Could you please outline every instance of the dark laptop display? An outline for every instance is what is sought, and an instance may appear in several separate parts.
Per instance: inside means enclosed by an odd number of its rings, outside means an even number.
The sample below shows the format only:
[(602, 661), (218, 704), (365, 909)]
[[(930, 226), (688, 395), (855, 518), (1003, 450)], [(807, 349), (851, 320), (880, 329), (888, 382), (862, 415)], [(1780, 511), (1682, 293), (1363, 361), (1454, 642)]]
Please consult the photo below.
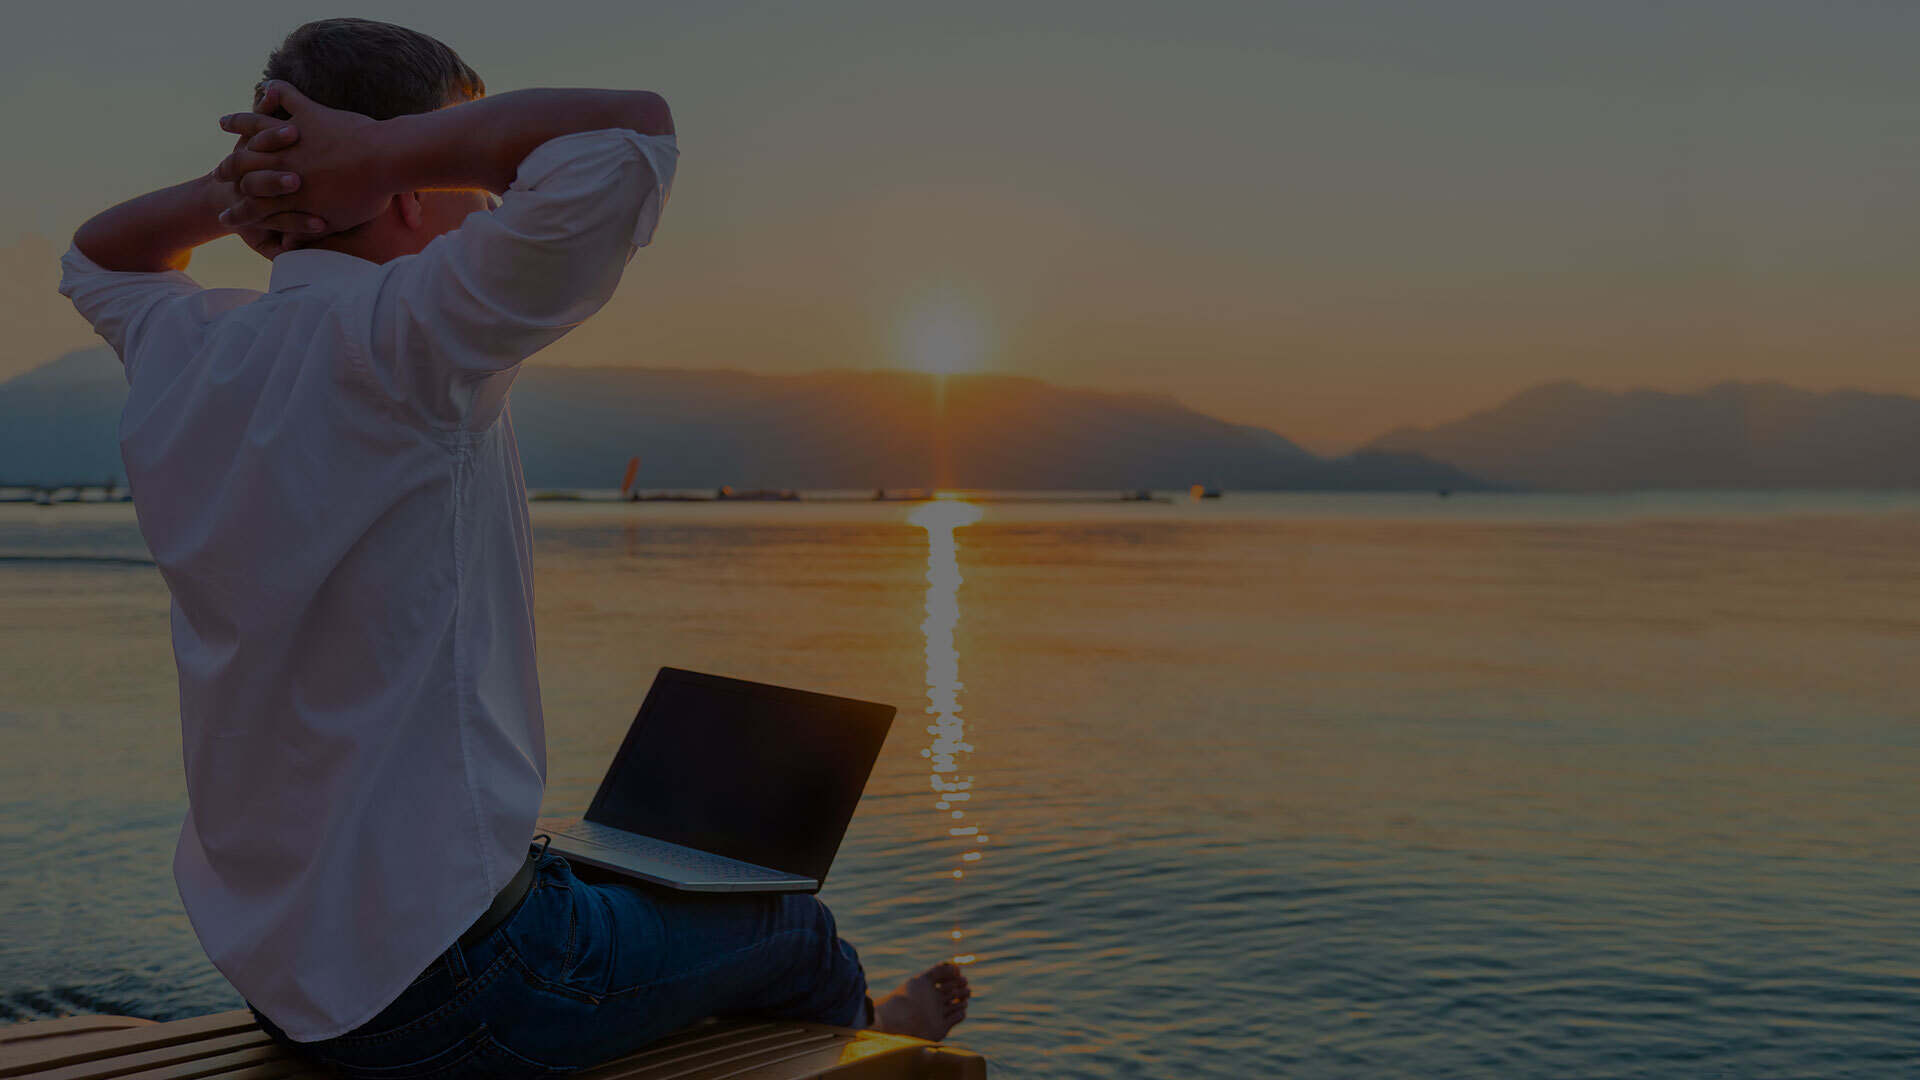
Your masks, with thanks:
[(892, 707), (663, 667), (585, 816), (586, 820), (824, 882), (895, 713)]

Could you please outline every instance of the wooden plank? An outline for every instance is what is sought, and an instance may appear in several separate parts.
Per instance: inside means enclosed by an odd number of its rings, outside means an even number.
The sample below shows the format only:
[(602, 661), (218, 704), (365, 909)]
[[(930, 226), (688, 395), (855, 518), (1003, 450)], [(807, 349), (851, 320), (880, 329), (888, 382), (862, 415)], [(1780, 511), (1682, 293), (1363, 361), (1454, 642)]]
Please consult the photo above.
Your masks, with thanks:
[[(124, 1051), (31, 1073), (36, 1080), (109, 1080), (126, 1077), (167, 1074), (153, 1071), (239, 1052), (253, 1051), (281, 1055), (285, 1054), (264, 1031), (256, 1027), (238, 1033), (171, 1042), (150, 1048), (128, 1047)], [(207, 1075), (203, 1072), (181, 1075)]]
[(256, 1077), (260, 1080), (279, 1080), (309, 1067), (276, 1045), (237, 1050), (216, 1055), (113, 1074), (115, 1080), (199, 1080), (216, 1077), (226, 1080), (240, 1076)]
[(986, 1058), (979, 1054), (954, 1047), (934, 1045), (921, 1050), (923, 1070), (919, 1075), (925, 1080), (987, 1080), (988, 1075)]
[[(701, 1080), (741, 1074), (833, 1048), (833, 1036), (808, 1032), (780, 1032), (787, 1037), (744, 1047), (717, 1046), (696, 1054), (644, 1062), (638, 1054), (592, 1068), (579, 1075), (582, 1080), (688, 1080), (698, 1075)], [(806, 1072), (779, 1071), (761, 1073), (770, 1080), (776, 1076), (806, 1076)]]
[(87, 1033), (128, 1028), (154, 1026), (155, 1021), (131, 1017), (91, 1015), (79, 1015), (36, 1021), (23, 1022), (0, 1025), (0, 1047), (47, 1038), (58, 1038)]
[(667, 1080), (690, 1075), (723, 1063), (754, 1055), (764, 1055), (787, 1051), (802, 1043), (815, 1043), (831, 1039), (832, 1035), (770, 1025), (768, 1029), (743, 1039), (700, 1040), (706, 1045), (669, 1047), (665, 1054), (651, 1048), (588, 1072), (584, 1076), (598, 1078), (599, 1070), (617, 1066), (621, 1070), (608, 1076), (646, 1077), (650, 1080)]
[(61, 1050), (87, 1046), (86, 1039), (109, 1031), (156, 1026), (154, 1021), (129, 1017), (86, 1015), (0, 1025), (0, 1069), (27, 1065)]
[[(583, 1071), (577, 1080), (792, 1080), (829, 1076), (837, 1080), (986, 1080), (985, 1059), (966, 1051), (873, 1031), (856, 1031), (815, 1024), (721, 1021), (701, 1024), (659, 1041), (630, 1056)], [(0, 1078), (31, 1076), (38, 1080), (329, 1080), (323, 1072), (274, 1043), (244, 1011), (168, 1023), (114, 1029), (115, 1018), (70, 1018), (97, 1024), (74, 1023), (69, 1037), (17, 1038), (0, 1049), (25, 1051), (27, 1059), (0, 1058)]]
[(237, 1065), (217, 1074), (220, 1080), (339, 1080), (312, 1062), (292, 1054), (283, 1052), (282, 1056), (263, 1060), (258, 1063)]
[(251, 1014), (243, 1010), (95, 1034), (80, 1038), (47, 1041), (43, 1044), (25, 1043), (21, 1047), (26, 1053), (18, 1061), (10, 1057), (0, 1067), (0, 1080), (132, 1052), (190, 1042), (197, 1039), (259, 1030)]
[(920, 1040), (874, 1032), (862, 1031), (842, 1047), (837, 1061), (822, 1063), (814, 1075), (834, 1077), (839, 1080), (916, 1080), (922, 1075), (923, 1054), (934, 1046)]
[[(776, 1025), (720, 1022), (705, 1024), (651, 1046), (631, 1056), (582, 1072), (578, 1080), (791, 1080), (830, 1076), (838, 1080), (918, 1080), (924, 1076), (945, 1080), (985, 1080), (985, 1060), (974, 1053), (910, 1038), (867, 1030), (859, 1031), (812, 1024), (787, 1023)], [(744, 1038), (753, 1044), (745, 1055), (738, 1053)], [(785, 1033), (786, 1039), (766, 1038), (769, 1033)]]
[[(816, 1069), (802, 1066), (794, 1066), (806, 1070), (797, 1073), (791, 1069), (769, 1072), (772, 1066), (795, 1063), (803, 1058), (817, 1063), (822, 1057), (822, 1051), (831, 1052), (837, 1048), (829, 1046), (811, 1048), (766, 1060), (760, 1060), (721, 1072), (701, 1072), (701, 1080), (730, 1080), (752, 1074), (755, 1078), (775, 1076), (808, 1077), (815, 1074)], [(735, 1062), (742, 1061), (744, 1056), (729, 1060)]]
[(702, 1023), (664, 1037), (639, 1050), (627, 1060), (639, 1060), (672, 1054), (700, 1044), (708, 1044), (718, 1041), (728, 1041), (772, 1030), (778, 1025), (763, 1022), (715, 1021)]

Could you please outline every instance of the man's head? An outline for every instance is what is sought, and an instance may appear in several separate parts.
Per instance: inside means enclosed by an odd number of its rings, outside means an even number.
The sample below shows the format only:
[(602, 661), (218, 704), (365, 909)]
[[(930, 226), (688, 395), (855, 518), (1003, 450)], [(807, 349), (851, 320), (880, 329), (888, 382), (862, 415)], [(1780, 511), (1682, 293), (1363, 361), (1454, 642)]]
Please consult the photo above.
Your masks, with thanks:
[(401, 115), (430, 112), (484, 96), (484, 81), (453, 49), (434, 38), (397, 25), (355, 18), (336, 18), (307, 23), (293, 31), (269, 57), (262, 78), (288, 82), (319, 104), (384, 120)]
[[(486, 89), (480, 76), (450, 47), (433, 37), (393, 24), (355, 18), (334, 18), (307, 23), (294, 30), (268, 58), (262, 79), (288, 82), (319, 104), (384, 120), (403, 115), (430, 112), (483, 97)], [(469, 213), (488, 207), (484, 193), (459, 191), (399, 192), (380, 216), (360, 226), (316, 240), (310, 246), (330, 248), (379, 262), (420, 250), (436, 236), (458, 227)]]

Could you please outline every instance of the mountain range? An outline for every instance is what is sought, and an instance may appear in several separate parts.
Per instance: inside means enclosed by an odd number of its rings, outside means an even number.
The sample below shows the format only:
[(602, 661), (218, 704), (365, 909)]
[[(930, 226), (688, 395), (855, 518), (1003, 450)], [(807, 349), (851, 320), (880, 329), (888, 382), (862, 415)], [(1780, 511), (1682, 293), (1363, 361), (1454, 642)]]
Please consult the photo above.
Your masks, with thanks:
[[(1846, 390), (1818, 393), (1772, 383), (1726, 383), (1693, 393), (1603, 391), (1564, 381), (1531, 388), (1492, 408), (1434, 428), (1399, 428), (1339, 457), (1316, 456), (1276, 432), (1208, 417), (1167, 396), (1072, 389), (1008, 375), (935, 376), (891, 371), (830, 371), (799, 375), (663, 369), (534, 366), (524, 368), (513, 389), (512, 408), (529, 485), (550, 488), (613, 488), (630, 456), (642, 458), (642, 488), (903, 488), (945, 486), (1006, 490), (1179, 489), (1195, 483), (1245, 490), (1482, 490), (1490, 488), (1598, 491), (1658, 488), (1920, 488), (1920, 398)], [(95, 481), (122, 476), (114, 430), (125, 391), (118, 362), (104, 346), (74, 352), (0, 385), (0, 483)]]
[[(1274, 432), (1208, 417), (1166, 396), (1067, 389), (1029, 378), (999, 375), (950, 376), (880, 371), (829, 371), (795, 376), (665, 369), (550, 367), (534, 364), (523, 369), (512, 392), (512, 410), (529, 485), (550, 488), (614, 488), (629, 457), (640, 456), (642, 488), (903, 488), (945, 486), (1004, 490), (1182, 489), (1194, 483), (1246, 490), (1476, 490), (1487, 485), (1466, 473), (1406, 450), (1368, 450), (1329, 459), (1314, 455)], [(121, 475), (114, 429), (126, 389), (114, 354), (101, 347), (76, 352), (0, 385), (0, 483), (93, 481)]]
[(1428, 429), (1401, 428), (1369, 443), (1369, 449), (1418, 453), (1452, 464), (1501, 486), (1578, 491), (1650, 489), (1920, 488), (1920, 398), (1849, 390), (1813, 392), (1775, 383), (1723, 383), (1695, 393), (1596, 390), (1569, 381), (1532, 388), (1489, 410)]

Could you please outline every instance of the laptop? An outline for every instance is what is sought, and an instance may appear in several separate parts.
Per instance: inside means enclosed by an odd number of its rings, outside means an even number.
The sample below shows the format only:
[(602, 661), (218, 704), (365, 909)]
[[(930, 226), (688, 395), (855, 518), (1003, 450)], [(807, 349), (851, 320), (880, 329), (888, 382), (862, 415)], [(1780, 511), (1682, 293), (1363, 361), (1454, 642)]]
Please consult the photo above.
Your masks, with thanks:
[(541, 819), (538, 830), (552, 837), (549, 850), (609, 873), (675, 889), (702, 892), (819, 892), (896, 713), (890, 706), (662, 667), (584, 817), (577, 819)]

